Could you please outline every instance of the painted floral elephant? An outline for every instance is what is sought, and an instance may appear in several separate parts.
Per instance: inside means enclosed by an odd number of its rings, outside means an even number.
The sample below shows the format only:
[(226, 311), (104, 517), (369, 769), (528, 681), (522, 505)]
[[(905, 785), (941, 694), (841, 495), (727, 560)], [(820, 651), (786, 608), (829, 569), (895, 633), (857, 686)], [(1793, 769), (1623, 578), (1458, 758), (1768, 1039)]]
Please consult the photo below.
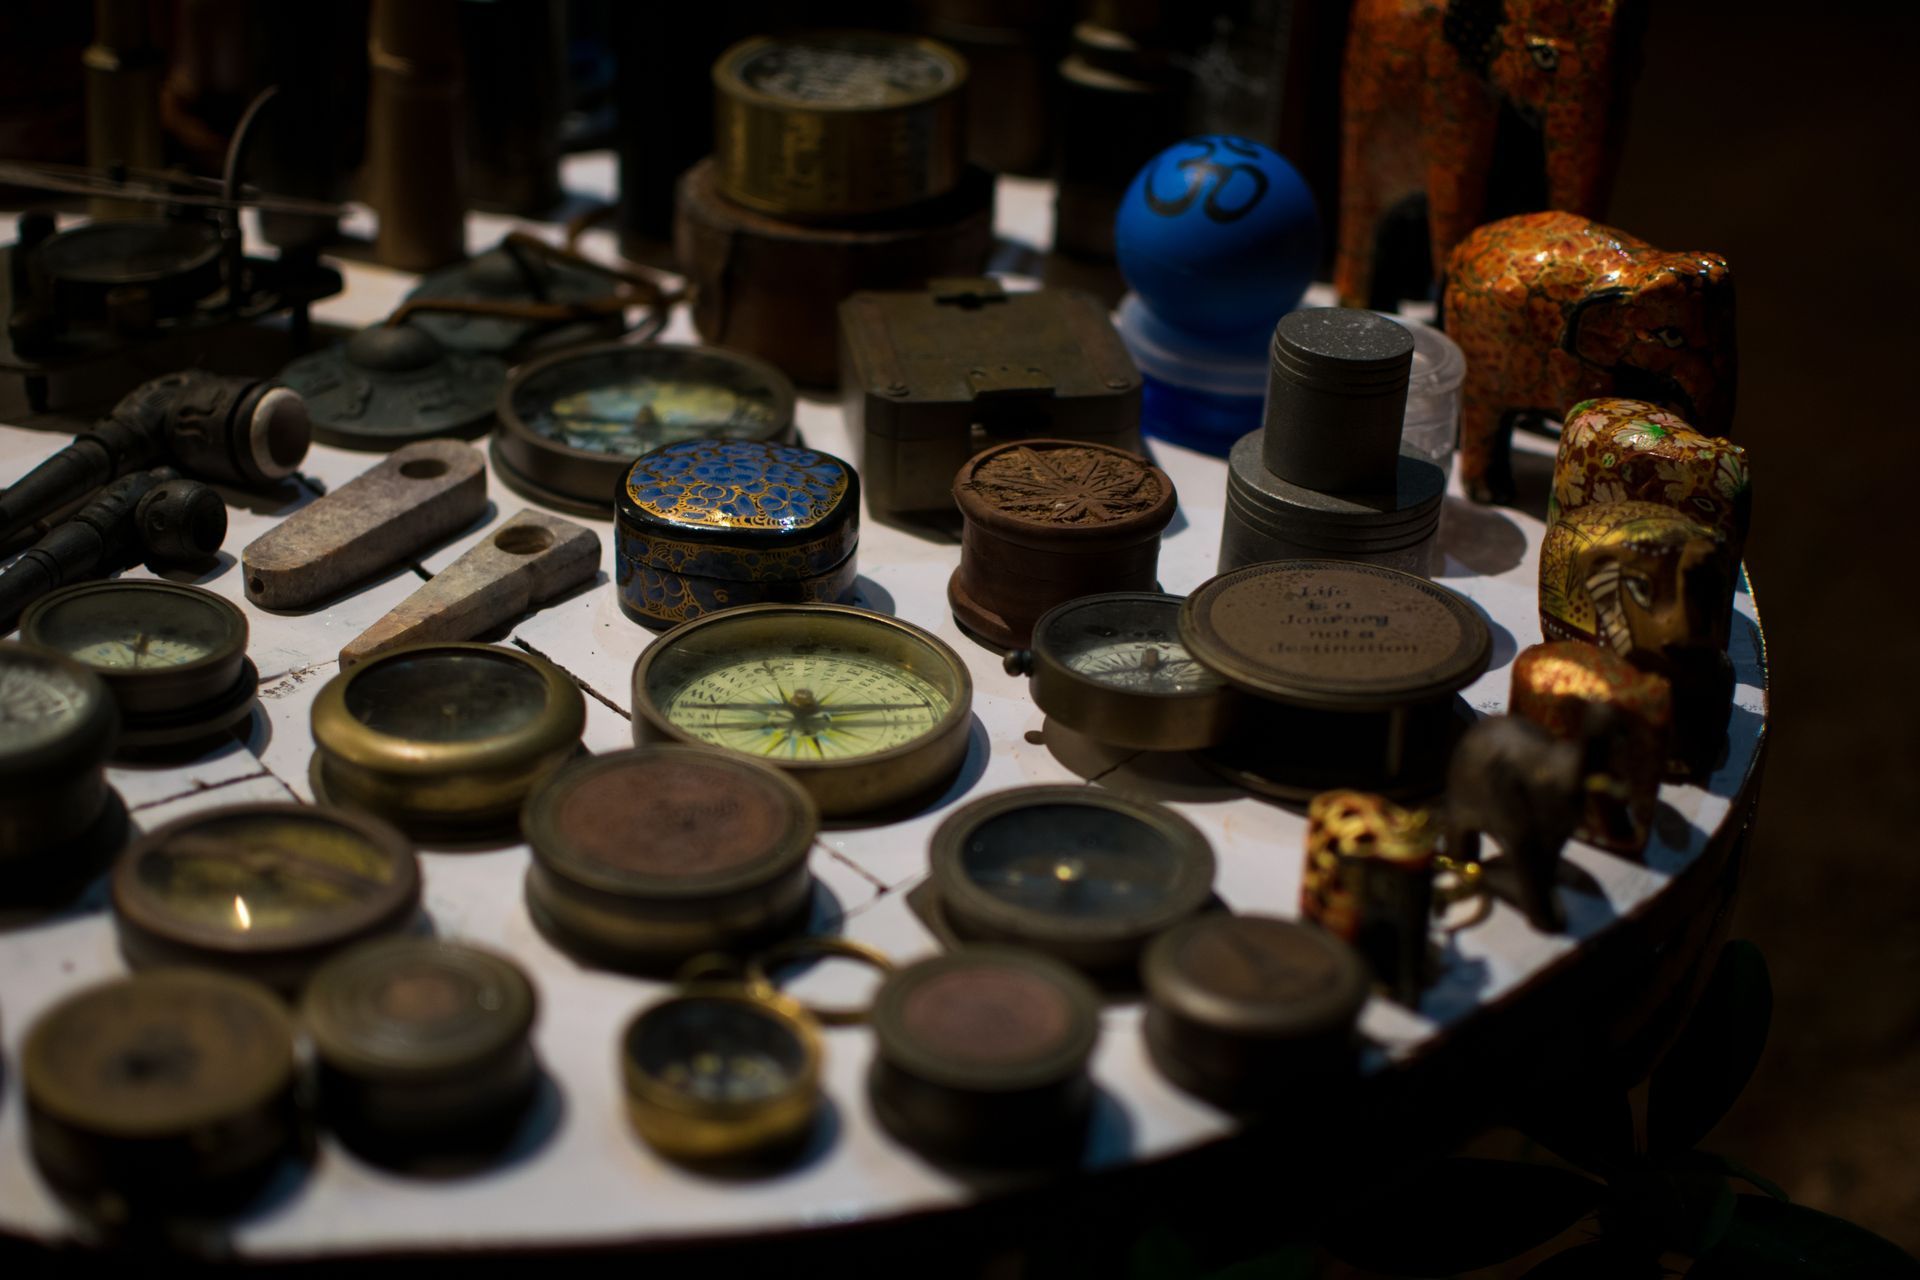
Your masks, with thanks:
[(1396, 299), (1374, 296), (1374, 256), (1382, 219), (1408, 196), (1426, 193), (1433, 268), (1442, 269), (1452, 248), (1486, 217), (1486, 194), (1503, 102), (1540, 131), (1545, 173), (1545, 206), (1599, 216), (1605, 212), (1626, 106), (1625, 86), (1636, 58), (1642, 6), (1635, 0), (1355, 0), (1343, 68), (1341, 215), (1335, 282), (1344, 306), (1391, 306)]
[(1574, 213), (1548, 212), (1515, 216), (1481, 227), (1459, 244), (1450, 258), (1444, 304), (1447, 329), (1467, 357), (1459, 441), (1462, 483), (1476, 501), (1509, 501), (1513, 496), (1510, 444), (1513, 417), (1526, 412), (1558, 417), (1580, 401), (1603, 396), (1627, 397), (1670, 408), (1707, 435), (1729, 435), (1737, 372), (1732, 275), (1725, 259), (1714, 253), (1667, 251)]

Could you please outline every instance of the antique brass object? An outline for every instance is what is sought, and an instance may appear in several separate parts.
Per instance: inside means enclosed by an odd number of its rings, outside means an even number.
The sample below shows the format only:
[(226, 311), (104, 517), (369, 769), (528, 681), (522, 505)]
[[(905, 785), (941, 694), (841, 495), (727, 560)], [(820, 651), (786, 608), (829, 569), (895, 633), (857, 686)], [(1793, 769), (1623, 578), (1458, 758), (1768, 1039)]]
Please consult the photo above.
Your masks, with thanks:
[(110, 1216), (124, 1215), (114, 1204), (142, 1209), (230, 1207), (258, 1189), (294, 1144), (294, 1024), (279, 998), (255, 983), (216, 973), (168, 970), (109, 981), (58, 1002), (30, 1028), (21, 1058), (30, 1149), (43, 1175), (55, 1186)]
[(622, 611), (635, 621), (658, 629), (719, 610), (754, 603), (831, 603), (853, 592), (859, 531), (859, 480), (853, 468), (832, 454), (752, 440), (690, 439), (660, 446), (633, 462), (615, 497), (615, 575)]
[(668, 1158), (698, 1164), (770, 1161), (793, 1154), (812, 1130), (820, 1099), (821, 1038), (814, 1021), (787, 997), (737, 984), (699, 982), (641, 1011), (629, 1024), (621, 1040), (621, 1066), (631, 1123), (648, 1144)]
[[(811, 961), (838, 958), (865, 965), (883, 978), (895, 969), (892, 960), (879, 949), (843, 936), (825, 935), (799, 935), (748, 957), (743, 969), (747, 984), (763, 990), (776, 991), (780, 989), (775, 976), (784, 969)], [(868, 1021), (871, 1006), (864, 1004), (825, 1005), (806, 1002), (802, 1007), (816, 1022), (831, 1026), (859, 1025)]]
[(876, 1051), (867, 1083), (876, 1116), (897, 1139), (937, 1158), (987, 1166), (1051, 1164), (1076, 1156), (1089, 1116), (1094, 1091), (1087, 1067), (1100, 1027), (1098, 995), (1085, 979), (1053, 959), (1028, 951), (1002, 946), (971, 946), (900, 969), (881, 987), (872, 1014)]
[(1427, 810), (1405, 809), (1374, 794), (1341, 789), (1316, 796), (1310, 804), (1300, 899), (1301, 915), (1357, 949), (1378, 978), (1403, 1005), (1416, 1005), (1428, 975), (1428, 929), (1433, 910), (1436, 848), (1440, 833)]
[(1398, 798), (1439, 789), (1449, 745), (1460, 727), (1452, 696), (1483, 674), (1492, 658), (1492, 638), (1486, 621), (1468, 600), (1443, 586), (1383, 566), (1322, 560), (1282, 560), (1246, 566), (1212, 578), (1188, 597), (1180, 615), (1180, 635), (1190, 655), (1251, 699), (1243, 700), (1229, 739), (1206, 756), (1207, 764), (1242, 785), (1300, 803), (1331, 787), (1359, 786)]
[(468, 169), (465, 130), (466, 87), (455, 0), (372, 0), (368, 46), (370, 85), (365, 183), (369, 201), (380, 215), (375, 255), (383, 265), (406, 271), (429, 271), (465, 256)]
[(1235, 1109), (1268, 1110), (1300, 1099), (1303, 1090), (1352, 1074), (1356, 1063), (1355, 1024), (1369, 992), (1366, 967), (1351, 947), (1322, 929), (1276, 918), (1211, 912), (1199, 915), (1160, 936), (1146, 951), (1141, 969), (1149, 1000), (1143, 1029), (1150, 1056), (1162, 1074), (1189, 1093)]
[(959, 182), (965, 161), (963, 94), (968, 68), (960, 55), (938, 41), (869, 31), (842, 31), (747, 39), (724, 52), (713, 66), (718, 189), (728, 198), (763, 213), (803, 220), (882, 214), (946, 194)]
[(635, 741), (705, 742), (761, 760), (784, 770), (810, 794), (824, 816), (834, 818), (884, 810), (919, 799), (951, 779), (967, 753), (973, 685), (960, 656), (938, 638), (908, 623), (863, 609), (836, 605), (757, 605), (731, 609), (685, 623), (652, 642), (636, 664), (633, 679)]
[(19, 643), (0, 641), (0, 904), (17, 905), (64, 897), (78, 890), (120, 846), (126, 829), (126, 811), (101, 768), (116, 741), (120, 716), (109, 689), (90, 669), (58, 654)]
[(510, 234), (498, 246), (428, 274), (406, 295), (407, 324), (429, 333), (447, 350), (517, 361), (526, 355), (618, 336), (624, 319), (613, 307), (621, 298), (618, 277), (541, 242), (538, 249), (525, 234)]
[(244, 614), (226, 599), (202, 589), (161, 580), (123, 579), (74, 585), (42, 598), (22, 617), (22, 639), (62, 653), (96, 672), (110, 689), (121, 711), (121, 750), (142, 752), (204, 742), (240, 724), (255, 708), (258, 672), (246, 652), (249, 625)]
[(790, 775), (713, 747), (661, 744), (581, 760), (556, 773), (527, 802), (521, 825), (534, 853), (525, 878), (529, 915), (555, 945), (597, 963), (658, 973), (707, 951), (736, 952), (786, 936), (805, 924), (813, 882), (806, 863), (819, 818), (814, 803)]
[(423, 938), (395, 938), (368, 943), (337, 955), (314, 974), (301, 1003), (301, 1018), (318, 1055), (322, 1107), (329, 1125), (355, 1146), (402, 1159), (495, 1147), (512, 1135), (538, 1088), (541, 1070), (529, 1037), (538, 1002), (525, 971), (507, 957), (466, 944)]
[[(993, 246), (994, 181), (987, 173), (969, 167), (951, 193), (904, 210), (845, 226), (803, 224), (758, 213), (726, 198), (716, 187), (716, 162), (708, 158), (684, 173), (676, 190), (674, 241), (676, 259), (691, 283), (694, 326), (705, 341), (764, 358), (804, 385), (831, 387), (839, 381), (835, 313), (841, 300), (861, 290), (919, 289), (936, 277), (978, 275), (986, 270)], [(968, 449), (943, 467), (942, 485), (963, 458)]]
[(474, 437), (490, 429), (496, 400), (506, 377), (506, 365), (493, 355), (448, 348), (422, 325), (376, 324), (325, 350), (299, 357), (281, 371), (280, 380), (306, 400), (316, 439), (341, 448), (384, 452), (406, 443), (440, 437)]
[(1028, 645), (1037, 616), (1065, 601), (1098, 592), (1153, 589), (1156, 578), (1161, 533), (1172, 518), (1177, 500), (1171, 479), (1142, 456), (1096, 444), (1042, 439), (991, 446), (963, 464), (953, 484), (953, 498), (964, 519), (961, 559), (948, 584), (948, 598), (957, 620), (973, 634), (1001, 648)]
[(323, 806), (264, 803), (221, 807), (188, 815), (137, 839), (115, 866), (111, 884), (115, 923), (123, 954), (136, 970), (181, 965), (218, 969), (253, 978), (284, 992), (296, 991), (317, 966), (343, 948), (371, 936), (404, 928), (415, 916), (421, 891), (418, 861), (409, 842), (385, 822)]
[(544, 504), (603, 519), (637, 458), (667, 444), (694, 439), (730, 439), (793, 443), (794, 388), (785, 375), (765, 361), (719, 348), (678, 345), (609, 343), (558, 352), (517, 369), (500, 394), (497, 429), (490, 450), (497, 474), (517, 491)]
[(860, 463), (872, 510), (887, 513), (946, 512), (952, 508), (954, 475), (976, 452), (1000, 440), (1046, 437), (1137, 451), (1141, 380), (1102, 306), (1087, 293), (1053, 289), (1008, 294), (994, 279), (935, 279), (925, 291), (857, 293), (840, 305), (840, 378), (848, 432), (860, 445)]
[(1047, 717), (1100, 742), (1137, 750), (1194, 750), (1216, 745), (1228, 734), (1238, 695), (1223, 680), (1194, 659), (1179, 637), (1180, 597), (1151, 592), (1116, 592), (1073, 599), (1044, 613), (1032, 628), (1032, 648), (1010, 654), (1005, 665), (1010, 674), (1030, 676), (1029, 694)]
[(585, 718), (584, 699), (574, 682), (545, 660), (502, 646), (450, 642), (405, 646), (382, 653), (338, 675), (323, 688), (312, 710), (312, 729), (316, 750), (310, 772), (316, 792), (338, 804), (378, 814), (416, 835), (431, 838), (491, 835), (512, 827), (525, 798), (577, 750)]
[(1154, 936), (1202, 907), (1211, 897), (1216, 860), (1205, 836), (1171, 809), (1085, 786), (1021, 787), (989, 795), (957, 809), (935, 830), (930, 853), (930, 877), (947, 923), (963, 939), (1021, 945), (1098, 976), (1134, 968), (1143, 947)]

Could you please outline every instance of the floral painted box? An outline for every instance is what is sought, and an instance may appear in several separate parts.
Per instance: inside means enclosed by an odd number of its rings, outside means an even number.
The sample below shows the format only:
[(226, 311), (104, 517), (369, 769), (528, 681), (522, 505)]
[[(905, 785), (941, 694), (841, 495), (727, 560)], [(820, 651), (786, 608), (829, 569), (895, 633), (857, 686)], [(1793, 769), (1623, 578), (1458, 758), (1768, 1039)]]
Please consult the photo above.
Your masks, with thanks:
[(616, 584), (621, 607), (628, 616), (648, 627), (668, 627), (724, 608), (747, 604), (832, 602), (850, 594), (855, 580), (860, 498), (858, 476), (849, 464), (830, 454), (794, 446), (743, 440), (689, 440), (670, 443), (635, 460), (616, 501)]

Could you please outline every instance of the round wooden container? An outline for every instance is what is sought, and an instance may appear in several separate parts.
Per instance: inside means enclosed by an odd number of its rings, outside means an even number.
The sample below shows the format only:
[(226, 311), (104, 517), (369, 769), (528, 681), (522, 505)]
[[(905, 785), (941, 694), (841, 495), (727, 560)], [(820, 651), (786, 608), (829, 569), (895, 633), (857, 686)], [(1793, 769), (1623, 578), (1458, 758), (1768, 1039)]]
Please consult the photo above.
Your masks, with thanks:
[(1155, 590), (1160, 535), (1173, 516), (1178, 499), (1169, 476), (1145, 458), (1121, 449), (1070, 440), (1040, 439), (999, 444), (976, 455), (961, 468), (953, 486), (954, 501), (965, 519), (961, 562), (949, 582), (948, 598), (957, 620), (982, 640), (1007, 648), (1027, 647), (1037, 618), (1057, 605), (1091, 593)]
[(838, 382), (837, 304), (859, 290), (918, 290), (934, 277), (983, 275), (992, 249), (994, 184), (990, 174), (968, 167), (951, 193), (852, 227), (805, 225), (760, 213), (727, 199), (719, 191), (716, 162), (709, 157), (683, 175), (676, 191), (675, 254), (694, 289), (692, 307), (696, 329), (705, 341), (764, 358), (804, 385), (831, 386)]

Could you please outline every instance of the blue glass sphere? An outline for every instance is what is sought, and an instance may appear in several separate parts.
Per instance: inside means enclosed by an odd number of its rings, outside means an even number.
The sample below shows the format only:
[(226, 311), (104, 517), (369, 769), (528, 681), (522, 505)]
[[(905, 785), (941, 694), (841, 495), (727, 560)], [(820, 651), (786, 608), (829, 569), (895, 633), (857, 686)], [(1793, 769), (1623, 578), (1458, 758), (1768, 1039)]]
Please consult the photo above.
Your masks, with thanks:
[(1295, 308), (1313, 278), (1321, 249), (1319, 209), (1304, 180), (1288, 161), (1257, 142), (1226, 135), (1204, 135), (1178, 142), (1149, 161), (1130, 183), (1116, 218), (1117, 262), (1128, 283), (1160, 321), (1190, 333), (1226, 337), (1269, 331), (1281, 316)]

